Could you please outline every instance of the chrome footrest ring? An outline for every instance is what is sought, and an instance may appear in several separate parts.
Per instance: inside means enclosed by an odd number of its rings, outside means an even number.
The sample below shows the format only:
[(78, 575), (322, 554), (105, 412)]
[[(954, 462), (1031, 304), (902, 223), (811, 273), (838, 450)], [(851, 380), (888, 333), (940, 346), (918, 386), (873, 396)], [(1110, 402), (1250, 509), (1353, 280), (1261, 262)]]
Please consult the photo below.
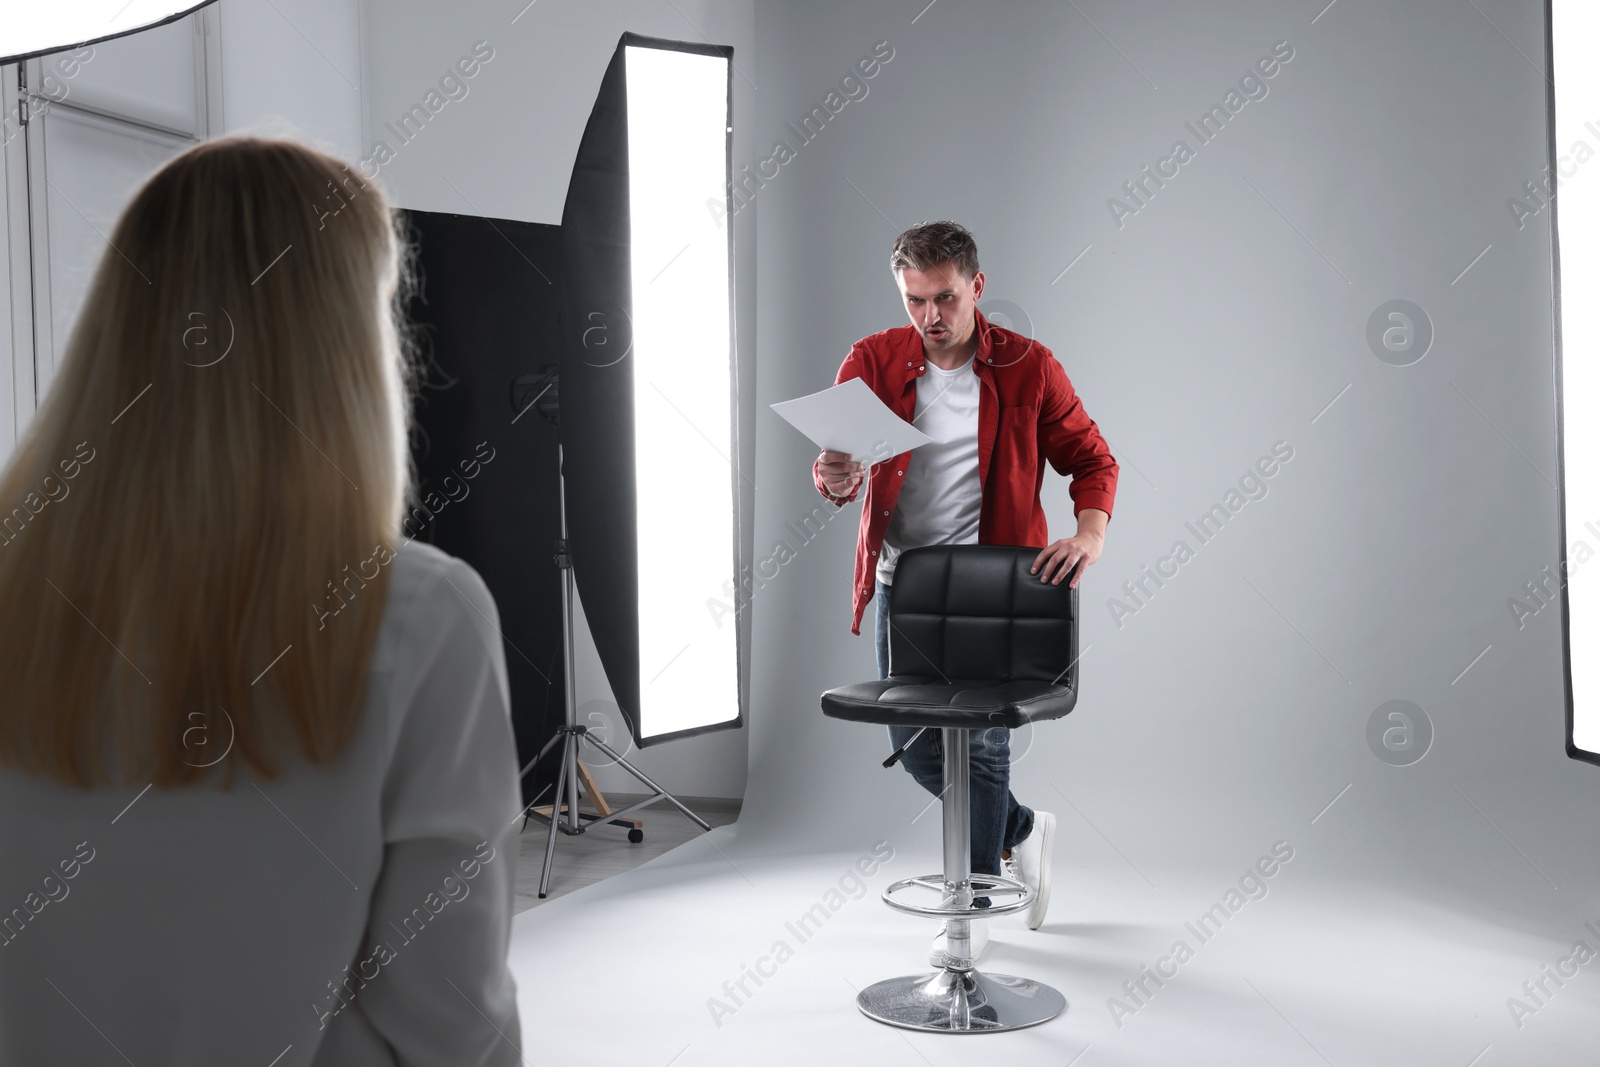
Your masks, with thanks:
[[(1023, 882), (1001, 875), (969, 875), (971, 897), (986, 897), (992, 899), (989, 907), (960, 906), (949, 903), (954, 894), (954, 885), (945, 881), (942, 874), (930, 874), (900, 880), (889, 885), (882, 893), (883, 900), (890, 906), (905, 913), (940, 918), (984, 918), (1015, 913), (1030, 907), (1034, 898), (1034, 891)], [(917, 904), (895, 898), (902, 891), (914, 888), (938, 894), (940, 903), (936, 905)], [(997, 902), (994, 897), (1016, 895), (1018, 899), (1008, 903)]]

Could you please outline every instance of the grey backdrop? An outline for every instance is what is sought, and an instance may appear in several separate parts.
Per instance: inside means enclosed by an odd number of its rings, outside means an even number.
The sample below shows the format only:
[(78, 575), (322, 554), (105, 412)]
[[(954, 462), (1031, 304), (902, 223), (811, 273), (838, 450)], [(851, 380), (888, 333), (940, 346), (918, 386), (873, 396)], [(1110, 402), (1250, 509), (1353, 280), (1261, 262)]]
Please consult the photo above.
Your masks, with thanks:
[[(1505, 201), (1545, 165), (1542, 3), (1500, 2), (1315, 3), (964, 4), (758, 3), (756, 144), (786, 139), (796, 154), (759, 192), (757, 556), (819, 504), (807, 470), (815, 451), (765, 405), (826, 386), (853, 339), (906, 320), (886, 262), (894, 234), (922, 219), (955, 218), (974, 230), (989, 285), (984, 303), (1055, 351), (1123, 467), (1104, 554), (1084, 579), (1083, 697), (1071, 717), (1017, 738), (1014, 782), (1021, 800), (1061, 813), (1068, 850), (1114, 848), (1151, 878), (1180, 867), (1226, 874), (1279, 836), (1297, 841), (1306, 867), (1360, 885), (1398, 885), (1433, 905), (1491, 913), (1513, 924), (1535, 915), (1578, 921), (1596, 908), (1599, 773), (1564, 756), (1559, 616), (1547, 608), (1520, 630), (1505, 602), (1557, 555), (1549, 232), (1540, 225), (1519, 232)], [(870, 607), (859, 638), (847, 632), (857, 502), (824, 528), (754, 599), (751, 777), (742, 824), (780, 848), (898, 825), (926, 801), (905, 774), (880, 771), (881, 730), (822, 719), (814, 694), (874, 674)], [(1171, 147), (1201, 115), (1281, 40), (1294, 57), (1120, 229), (1105, 203)], [(1421, 306), (1435, 333), (1425, 357), (1404, 367), (1379, 359), (1366, 340), (1369, 316), (1394, 298)], [(1430, 751), (1408, 767), (1382, 761), (1368, 742), (1368, 718), (1393, 699), (1417, 704), (1434, 728)], [(879, 40), (895, 55), (809, 144), (789, 130)], [(1281, 440), (1294, 454), (1207, 544), (1186, 530)], [(1183, 538), (1196, 552), (1136, 614), (1116, 622), (1106, 603)], [(1044, 494), (1053, 539), (1075, 531), (1066, 480), (1047, 473)]]
[[(1507, 202), (1545, 167), (1544, 12), (1535, 0), (961, 3), (755, 0), (755, 53), (738, 74), (756, 106), (741, 117), (751, 167), (790, 146), (737, 224), (757, 224), (754, 555), (786, 559), (752, 599), (750, 770), (741, 819), (640, 868), (518, 916), (513, 943), (524, 1022), (551, 1054), (595, 1055), (601, 1038), (568, 1022), (593, 999), (585, 984), (549, 980), (607, 959), (606, 991), (629, 1005), (630, 1027), (604, 1035), (605, 1062), (959, 1064), (973, 1058), (1079, 1067), (1243, 1063), (1471, 1067), (1589, 1064), (1600, 1016), (1591, 963), (1558, 987), (1545, 976), (1582, 941), (1600, 945), (1600, 772), (1566, 757), (1558, 615), (1545, 608), (1520, 629), (1506, 603), (1557, 559), (1549, 215), (1519, 231)], [(1082, 698), (1071, 716), (1015, 738), (1014, 787), (1023, 801), (1059, 814), (1052, 907), (1042, 930), (996, 919), (984, 969), (1047, 980), (1069, 998), (1067, 1015), (1038, 1029), (971, 1040), (891, 1031), (856, 1014), (853, 989), (920, 967), (932, 929), (876, 901), (887, 881), (939, 869), (938, 808), (901, 770), (882, 771), (883, 730), (823, 718), (818, 693), (875, 675), (871, 625), (850, 636), (850, 574), (859, 503), (830, 519), (808, 473), (815, 450), (766, 406), (828, 385), (852, 340), (906, 320), (886, 260), (899, 230), (938, 217), (971, 226), (989, 282), (984, 308), (1053, 349), (1124, 467), (1105, 552), (1083, 584)], [(1294, 850), (1260, 901), (1241, 904), (1215, 948), (1190, 930), (1276, 842)], [(1206, 145), (1187, 129), (1282, 40), (1294, 54)], [(1182, 137), (1195, 155), (1119, 227), (1106, 203)], [(792, 130), (880, 40), (895, 53), (810, 140)], [(1194, 554), (1121, 625), (1106, 604), (1183, 539)], [(1199, 955), (1142, 1004), (1125, 990), (1182, 939)], [(1044, 499), (1054, 538), (1075, 530), (1066, 481), (1047, 474)], [(1280, 441), (1294, 453), (1249, 499), (1228, 495)], [(880, 841), (894, 860), (853, 888), (840, 875)], [(1233, 511), (1204, 545), (1187, 527), (1217, 504)], [(791, 924), (821, 902), (832, 912), (822, 933), (802, 939)], [(1414, 330), (1382, 343), (1397, 300)], [(779, 968), (754, 988), (731, 985), (763, 964)], [(1390, 743), (1432, 731), (1425, 754)]]

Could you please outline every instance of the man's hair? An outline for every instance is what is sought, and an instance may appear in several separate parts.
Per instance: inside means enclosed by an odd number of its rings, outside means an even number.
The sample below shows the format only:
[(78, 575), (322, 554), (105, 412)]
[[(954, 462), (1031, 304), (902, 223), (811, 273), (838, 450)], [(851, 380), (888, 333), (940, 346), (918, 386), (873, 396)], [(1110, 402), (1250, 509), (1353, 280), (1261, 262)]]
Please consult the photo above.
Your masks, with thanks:
[(891, 271), (897, 273), (905, 268), (927, 271), (943, 263), (952, 262), (969, 282), (980, 269), (975, 241), (967, 229), (953, 221), (921, 222), (896, 237), (891, 254)]

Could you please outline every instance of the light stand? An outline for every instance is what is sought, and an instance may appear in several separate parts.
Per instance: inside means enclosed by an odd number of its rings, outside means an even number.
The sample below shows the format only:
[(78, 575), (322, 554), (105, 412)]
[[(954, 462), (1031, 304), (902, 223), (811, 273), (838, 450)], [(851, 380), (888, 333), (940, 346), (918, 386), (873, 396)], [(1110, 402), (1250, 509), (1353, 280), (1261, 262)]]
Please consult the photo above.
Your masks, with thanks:
[[(548, 816), (550, 823), (538, 894), (539, 898), (546, 898), (554, 854), (557, 831), (574, 837), (585, 832), (594, 821), (629, 826), (628, 839), (635, 844), (643, 839), (643, 830), (626, 817), (660, 800), (667, 800), (706, 832), (712, 827), (576, 720), (575, 668), (573, 614), (573, 573), (568, 550), (564, 464), (560, 464), (560, 537), (556, 544), (555, 561), (562, 571), (563, 635), (565, 654), (565, 722), (534, 758), (521, 769), (524, 778), (559, 741), (562, 746), (562, 759)], [(647, 798), (617, 811), (583, 812), (579, 810), (579, 778), (588, 779), (579, 756), (583, 741), (593, 746), (653, 791)], [(519, 417), (557, 387), (558, 372), (547, 366), (539, 376), (520, 376), (512, 385), (512, 405)], [(557, 396), (539, 407), (540, 414), (559, 428), (559, 407)], [(530, 806), (524, 813), (545, 814)], [(523, 399), (528, 392), (533, 392), (532, 399)]]

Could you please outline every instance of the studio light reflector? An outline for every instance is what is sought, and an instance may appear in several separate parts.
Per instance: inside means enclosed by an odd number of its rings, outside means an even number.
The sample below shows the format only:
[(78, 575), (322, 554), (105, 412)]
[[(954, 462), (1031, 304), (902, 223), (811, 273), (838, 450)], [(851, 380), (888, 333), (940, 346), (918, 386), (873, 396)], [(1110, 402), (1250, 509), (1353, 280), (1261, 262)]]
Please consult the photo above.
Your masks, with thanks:
[(727, 225), (731, 176), (731, 49), (624, 34), (606, 72), (579, 150), (562, 219), (561, 433), (574, 575), (603, 667), (639, 746), (741, 723), (738, 626), (718, 605), (731, 602), (737, 570), (737, 395), (734, 354), (731, 225)]
[(150, 0), (52, 0), (42, 3), (20, 3), (7, 5), (3, 32), (0, 36), (0, 64), (71, 49), (126, 35), (179, 19), (215, 1), (193, 2)]
[(1569, 756), (1600, 763), (1600, 560), (1600, 408), (1600, 308), (1593, 296), (1600, 283), (1600, 159), (1595, 159), (1600, 143), (1590, 124), (1600, 112), (1600, 68), (1592, 59), (1600, 43), (1600, 8), (1590, 0), (1552, 0), (1547, 53), (1552, 68), (1549, 183), (1542, 198), (1536, 191), (1523, 205), (1536, 218), (1548, 210), (1556, 258), (1556, 383), (1561, 547), (1558, 574), (1535, 582), (1542, 597), (1524, 605), (1527, 610), (1559, 605), (1564, 643)]

